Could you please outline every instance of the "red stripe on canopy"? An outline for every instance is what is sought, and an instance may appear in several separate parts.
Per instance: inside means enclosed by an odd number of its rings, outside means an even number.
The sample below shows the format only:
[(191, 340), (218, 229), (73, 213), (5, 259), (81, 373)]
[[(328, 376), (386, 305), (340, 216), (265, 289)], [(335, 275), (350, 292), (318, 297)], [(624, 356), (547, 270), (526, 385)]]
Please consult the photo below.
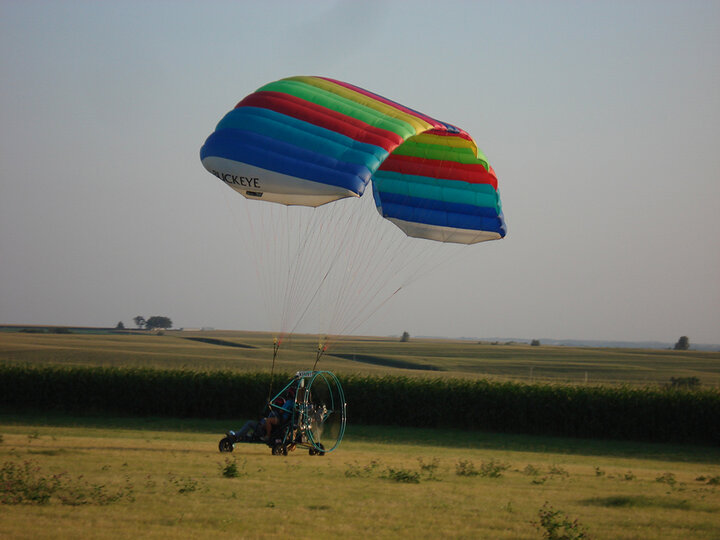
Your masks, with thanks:
[(250, 106), (268, 109), (336, 132), (349, 137), (357, 141), (381, 147), (390, 152), (404, 141), (402, 137), (391, 131), (375, 127), (365, 122), (322, 106), (282, 92), (261, 91), (249, 95), (237, 104), (236, 108)]
[(464, 164), (453, 161), (443, 160), (432, 160), (413, 156), (391, 155), (380, 165), (379, 170), (443, 179), (463, 181), (475, 184), (490, 184), (497, 190), (497, 179), (493, 170), (486, 170), (482, 164)]

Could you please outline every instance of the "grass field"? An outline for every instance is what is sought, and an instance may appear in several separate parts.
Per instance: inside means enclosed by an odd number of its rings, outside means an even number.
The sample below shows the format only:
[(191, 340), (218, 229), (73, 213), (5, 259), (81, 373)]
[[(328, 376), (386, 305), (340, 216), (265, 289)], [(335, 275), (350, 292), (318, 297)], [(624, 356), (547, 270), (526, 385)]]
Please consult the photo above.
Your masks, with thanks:
[(266, 446), (252, 445), (238, 446), (233, 454), (219, 454), (216, 444), (227, 425), (209, 421), (6, 416), (0, 417), (0, 457), (5, 481), (13, 470), (12, 482), (4, 484), (4, 495), (34, 483), (60, 475), (59, 484), (45, 504), (0, 504), (0, 538), (216, 538), (220, 535), (251, 538), (390, 538), (405, 537), (541, 539), (545, 528), (534, 526), (543, 507), (562, 512), (553, 519), (558, 523), (576, 521), (594, 539), (708, 539), (720, 537), (720, 449), (495, 435), (446, 431), (351, 427), (342, 448), (321, 458), (297, 451), (285, 457), (271, 455)]
[[(551, 525), (576, 524), (593, 539), (720, 539), (720, 448), (653, 444), (350, 425), (340, 449), (321, 458), (297, 450), (286, 457), (273, 456), (261, 445), (239, 446), (233, 454), (219, 454), (216, 444), (225, 431), (240, 426), (212, 420), (141, 419), (14, 414), (0, 414), (0, 538), (216, 538), (220, 535), (251, 538), (388, 538), (407, 537), (540, 539)], [(335, 343), (321, 360), (319, 367), (346, 374), (473, 378), (613, 385), (618, 384), (647, 385), (667, 384), (672, 377), (697, 377), (703, 387), (720, 387), (720, 353), (621, 349), (595, 349), (423, 340), (402, 343), (392, 339), (356, 338)], [(238, 332), (167, 333), (163, 335), (43, 334), (0, 332), (0, 362), (37, 365), (148, 367), (172, 369), (250, 371), (269, 370), (272, 350), (270, 335)], [(284, 347), (275, 369), (286, 372), (310, 368), (315, 359), (317, 338), (298, 337)], [(541, 525), (542, 510), (550, 521)]]
[[(348, 338), (334, 343), (318, 363), (321, 368), (343, 373), (437, 377), (466, 377), (526, 381), (550, 381), (586, 384), (624, 384), (643, 385), (666, 384), (673, 378), (697, 378), (703, 386), (720, 387), (720, 352), (532, 346), (520, 344), (482, 344), (474, 342), (445, 340), (412, 340), (407, 344), (388, 338)], [(270, 370), (272, 355), (272, 335), (256, 333), (216, 331), (212, 332), (169, 332), (164, 335), (148, 335), (35, 334), (0, 332), (0, 361), (18, 363), (171, 368), (186, 368), (196, 370)], [(285, 372), (307, 369), (314, 363), (317, 349), (317, 338), (300, 336), (283, 345), (275, 368)]]

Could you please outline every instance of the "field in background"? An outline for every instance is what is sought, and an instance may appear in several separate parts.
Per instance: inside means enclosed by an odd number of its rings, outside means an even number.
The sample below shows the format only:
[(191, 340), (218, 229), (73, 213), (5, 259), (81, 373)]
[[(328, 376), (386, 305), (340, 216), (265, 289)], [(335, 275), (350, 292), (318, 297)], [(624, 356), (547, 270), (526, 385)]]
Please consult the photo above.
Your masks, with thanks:
[[(567, 383), (652, 385), (669, 383), (672, 378), (697, 378), (703, 387), (720, 387), (720, 352), (676, 351), (671, 350), (590, 348), (479, 343), (470, 341), (415, 339), (403, 344), (398, 338), (343, 338), (333, 343), (320, 361), (319, 367), (343, 374), (381, 375), (385, 374), (430, 377), (485, 378), (497, 380), (548, 381)], [(221, 331), (189, 332), (170, 331), (163, 334), (64, 334), (0, 332), (0, 361), (31, 364), (136, 367), (203, 370), (270, 371), (273, 341), (271, 334)], [(316, 358), (318, 339), (311, 336), (297, 336), (282, 346), (276, 365), (278, 371), (292, 372), (311, 368)]]
[[(220, 535), (255, 538), (367, 538), (369, 523), (373, 538), (424, 537), (542, 539), (541, 509), (560, 512), (551, 519), (569, 524), (576, 520), (594, 539), (707, 539), (720, 537), (720, 448), (500, 434), (478, 432), (350, 425), (340, 449), (322, 458), (298, 451), (286, 457), (274, 456), (263, 445), (241, 446), (231, 455), (217, 452), (217, 441), (235, 423), (200, 419), (91, 417), (0, 413), (0, 473), (4, 499), (19, 491), (49, 493), (45, 504), (0, 504), (0, 537), (19, 538), (216, 538)], [(334, 343), (318, 366), (342, 374), (416, 376), (612, 385), (617, 384), (652, 385), (668, 383), (671, 378), (697, 378), (703, 387), (720, 387), (720, 353), (627, 349), (595, 349), (414, 339), (405, 344), (396, 339), (356, 338)], [(36, 366), (82, 366), (145, 367), (199, 371), (270, 371), (272, 335), (240, 332), (167, 332), (163, 335), (68, 334), (0, 332), (0, 362)], [(275, 369), (287, 372), (313, 367), (318, 339), (300, 336), (285, 346)]]
[(35, 479), (61, 478), (60, 485), (45, 504), (2, 504), (0, 515), (0, 536), (12, 538), (216, 538), (220, 535), (254, 538), (366, 538), (370, 529), (372, 538), (423, 537), (479, 538), (540, 539), (544, 530), (533, 525), (543, 507), (562, 512), (555, 521), (576, 521), (595, 539), (711, 539), (720, 534), (717, 516), (720, 511), (720, 450), (660, 445), (613, 443), (447, 431), (352, 427), (341, 449), (324, 457), (311, 457), (299, 450), (286, 457), (274, 456), (262, 445), (239, 446), (233, 454), (218, 454), (216, 445), (224, 426), (216, 422), (144, 419), (89, 418), (1, 416), (0, 421), (0, 462), (5, 470), (29, 463)]

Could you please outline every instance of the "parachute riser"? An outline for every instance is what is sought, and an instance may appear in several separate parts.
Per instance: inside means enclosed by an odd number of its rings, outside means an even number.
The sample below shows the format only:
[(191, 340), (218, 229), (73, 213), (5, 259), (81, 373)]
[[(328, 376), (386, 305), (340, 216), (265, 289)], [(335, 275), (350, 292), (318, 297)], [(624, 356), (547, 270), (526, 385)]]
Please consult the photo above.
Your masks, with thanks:
[(327, 338), (323, 339), (325, 340), (321, 340), (318, 344), (318, 348), (315, 362), (313, 366), (312, 371), (315, 372), (316, 370), (317, 365), (321, 357), (322, 357), (326, 350), (328, 345), (327, 342)]
[(272, 388), (273, 387), (274, 371), (275, 362), (279, 352), (280, 345), (280, 341), (276, 338), (274, 338), (273, 349), (273, 353), (271, 369), (271, 373), (268, 394), (266, 401), (268, 404), (271, 402)]

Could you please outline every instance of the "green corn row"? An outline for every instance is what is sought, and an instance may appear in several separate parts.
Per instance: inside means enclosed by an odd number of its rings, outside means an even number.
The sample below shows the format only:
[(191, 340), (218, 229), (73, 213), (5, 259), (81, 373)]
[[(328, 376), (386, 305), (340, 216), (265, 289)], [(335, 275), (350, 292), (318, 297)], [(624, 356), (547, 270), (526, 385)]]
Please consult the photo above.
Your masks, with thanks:
[[(720, 444), (720, 392), (713, 389), (699, 390), (530, 384), (481, 380), (346, 376), (340, 378), (348, 403), (348, 422), (419, 427), (440, 427), (529, 434), (707, 444)], [(189, 417), (238, 419), (259, 416), (268, 395), (271, 376), (267, 373), (205, 372), (171, 370), (83, 367), (44, 367), (1, 365), (0, 370), (0, 407), (6, 411), (30, 410), (148, 416)], [(276, 374), (274, 388), (278, 391), (291, 374)]]
[(448, 379), (420, 380), (401, 377), (348, 377), (341, 379), (349, 405), (349, 422), (415, 426), (420, 427), (447, 427), (498, 432), (669, 442), (720, 443), (720, 392), (712, 389), (695, 391), (655, 388), (579, 386)]
[(193, 371), (92, 367), (62, 367), (0, 366), (0, 408), (51, 411), (70, 413), (103, 413), (148, 416), (237, 418), (242, 416), (259, 414), (266, 398), (270, 376), (265, 373), (198, 372)]

